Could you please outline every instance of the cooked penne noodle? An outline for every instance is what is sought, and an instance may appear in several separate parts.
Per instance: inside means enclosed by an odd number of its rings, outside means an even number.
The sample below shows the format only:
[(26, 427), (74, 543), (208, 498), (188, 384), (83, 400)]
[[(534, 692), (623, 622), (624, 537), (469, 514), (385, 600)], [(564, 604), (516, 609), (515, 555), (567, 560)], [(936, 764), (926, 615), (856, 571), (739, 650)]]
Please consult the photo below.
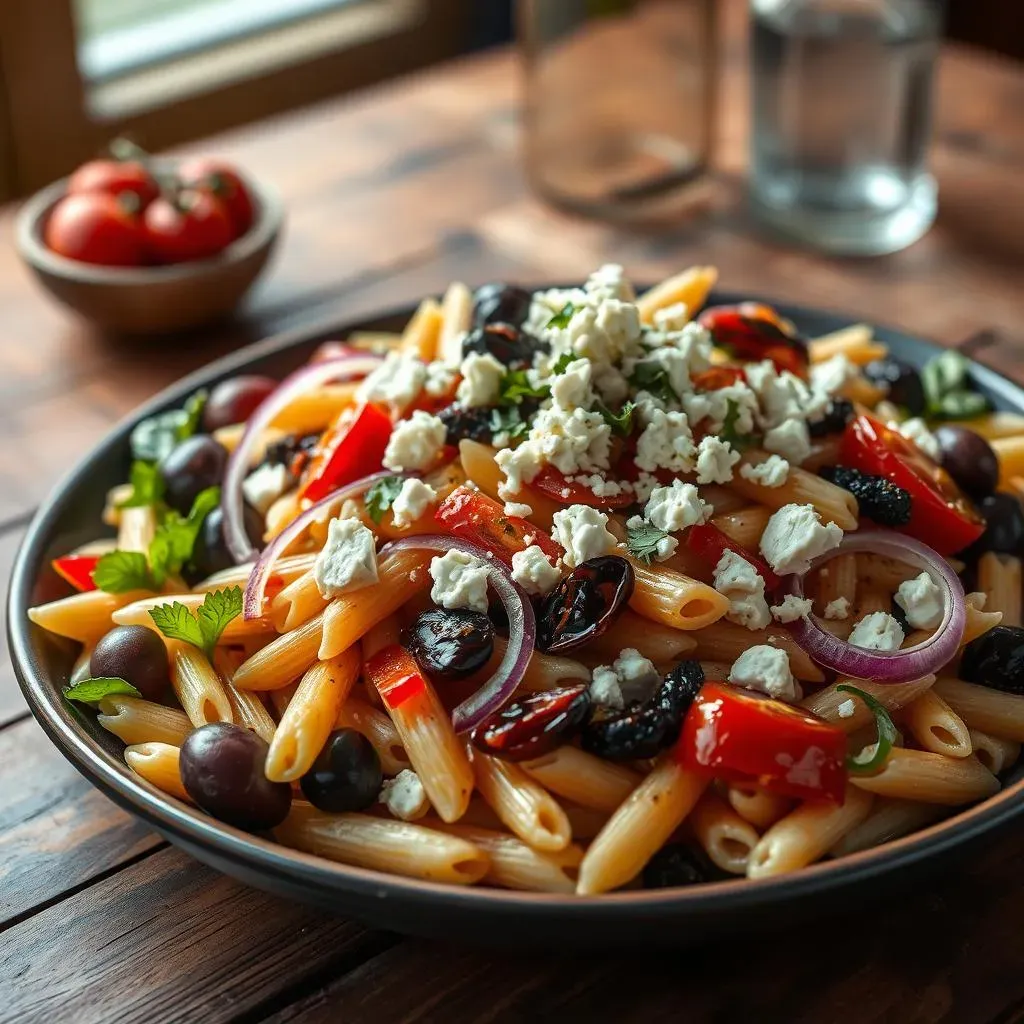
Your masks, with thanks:
[(788, 813), (793, 805), (793, 801), (780, 795), (771, 793), (751, 785), (733, 783), (728, 786), (726, 793), (729, 804), (738, 815), (760, 831), (764, 831)]
[(700, 486), (700, 493), (703, 500), (712, 506), (715, 515), (721, 515), (739, 511), (750, 507), (749, 501), (726, 485), (714, 484)]
[(301, 513), (301, 506), (298, 490), (284, 494), (272, 503), (265, 516), (266, 526), (264, 533), (264, 540), (269, 542), (275, 537)]
[(286, 712), (292, 698), (298, 687), (298, 679), (283, 687), (275, 689), (269, 692), (268, 696), (278, 723), (280, 722)]
[(389, 615), (368, 629), (361, 642), (362, 655), (364, 662), (385, 647), (400, 643), (401, 633), (401, 627), (397, 618), (393, 615)]
[(634, 559), (635, 587), (629, 603), (634, 612), (662, 625), (682, 630), (698, 630), (717, 621), (728, 611), (729, 603), (728, 599), (708, 585), (685, 575), (665, 568), (645, 565)]
[(967, 726), (934, 689), (930, 688), (923, 692), (902, 711), (901, 720), (920, 747), (924, 750), (954, 758), (969, 757), (973, 750)]
[(994, 411), (969, 420), (952, 421), (991, 441), (992, 440), (1024, 434), (1024, 416), (1019, 413), (1004, 411)]
[[(175, 603), (183, 605), (193, 613), (202, 605), (205, 599), (205, 594), (197, 594), (184, 593), (144, 597), (119, 608), (111, 613), (112, 622), (121, 625), (142, 625), (155, 630), (155, 624), (149, 612), (155, 608)], [(274, 631), (265, 619), (246, 620), (240, 614), (229, 622), (221, 635), (221, 642), (230, 643), (254, 636), (266, 636)]]
[(179, 767), (180, 747), (163, 742), (149, 741), (130, 745), (125, 748), (124, 755), (125, 761), (132, 770), (163, 792), (187, 802), (192, 802), (182, 782)]
[(336, 721), (336, 728), (352, 728), (361, 733), (368, 739), (380, 758), (384, 775), (393, 776), (412, 766), (396, 728), (388, 715), (360, 699), (350, 696), (340, 707)]
[(969, 733), (974, 754), (978, 759), (992, 774), (997, 776), (1015, 764), (1019, 758), (1021, 747), (1021, 743), (1011, 739), (1001, 738), (976, 729), (970, 729)]
[[(212, 432), (212, 437), (231, 454), (240, 443), (245, 432), (246, 423), (239, 423), (218, 428)], [(267, 428), (261, 434), (257, 441), (253, 446), (252, 459), (255, 464), (262, 460), (269, 445), (278, 441), (287, 436), (286, 432), (275, 428)]]
[[(312, 568), (317, 554), (312, 552), (286, 556), (276, 561), (266, 587), (268, 596), (273, 597), (277, 590), (296, 579)], [(238, 585), (244, 590), (252, 573), (253, 563), (245, 563), (214, 574), (196, 584), (192, 589), (197, 593), (203, 593)]]
[(698, 801), (689, 817), (689, 822), (695, 836), (713, 863), (727, 873), (741, 875), (746, 873), (749, 856), (759, 840), (758, 832), (732, 807), (716, 794), (708, 789)]
[(286, 686), (307, 670), (317, 659), (323, 638), (324, 618), (322, 613), (295, 629), (278, 637), (254, 653), (238, 668), (233, 681), (234, 687), (244, 690), (273, 690)]
[(999, 612), (1002, 616), (1000, 624), (1010, 626), (1020, 626), (1022, 622), (1022, 571), (1021, 560), (1018, 556), (989, 551), (982, 554), (978, 560), (977, 573), (979, 589), (986, 594), (985, 608), (991, 612)]
[[(891, 712), (907, 706), (935, 684), (935, 675), (931, 675), (903, 683), (879, 683), (867, 680), (840, 679), (802, 700), (802, 706), (849, 734), (874, 722), (873, 712), (854, 694), (836, 689), (841, 684), (851, 685), (869, 694)], [(853, 713), (847, 717), (840, 716), (838, 708), (850, 699), (854, 703)]]
[(642, 323), (653, 324), (655, 313), (662, 309), (682, 303), (691, 316), (704, 305), (711, 290), (717, 281), (718, 273), (716, 268), (709, 266), (694, 266), (666, 279), (637, 298), (637, 305)]
[(608, 812), (614, 811), (629, 795), (641, 781), (641, 776), (626, 767), (603, 760), (567, 744), (544, 756), (522, 763), (521, 767), (545, 788), (583, 807)]
[(696, 645), (696, 634), (685, 632), (627, 610), (622, 612), (608, 630), (588, 643), (585, 648), (588, 657), (598, 663), (608, 664), (615, 660), (624, 648), (634, 648), (656, 664), (673, 662), (693, 652)]
[(858, 362), (849, 354), (867, 351), (870, 356), (862, 361), (867, 363), (888, 353), (883, 345), (881, 355), (873, 354), (873, 330), (869, 324), (857, 323), (811, 340), (809, 344), (811, 363), (824, 362), (839, 354), (844, 355), (853, 362)]
[[(505, 480), (504, 475), (494, 460), (495, 452), (493, 448), (464, 438), (459, 443), (460, 459), (467, 478), (472, 480), (486, 495), (499, 500), (498, 487)], [(546, 530), (550, 531), (554, 514), (562, 507), (525, 484), (515, 497), (517, 502), (528, 504), (532, 510), (531, 521)]]
[(935, 684), (935, 690), (968, 727), (1024, 744), (1024, 697), (942, 676)]
[(890, 557), (867, 553), (859, 553), (853, 556), (839, 556), (843, 557), (855, 557), (857, 564), (857, 574), (858, 582), (892, 593), (896, 591), (901, 583), (916, 576), (920, 572), (908, 564)]
[(296, 628), (303, 623), (322, 613), (329, 603), (329, 599), (321, 594), (315, 579), (313, 568), (311, 568), (280, 590), (265, 606), (267, 617), (277, 631), (283, 633)]
[(998, 780), (976, 757), (952, 758), (929, 752), (894, 747), (880, 772), (872, 775), (853, 775), (850, 781), (855, 787), (883, 796), (954, 806), (958, 806), (991, 796), (1001, 788)]
[(183, 712), (143, 699), (124, 694), (111, 694), (99, 701), (97, 721), (105, 729), (131, 745), (155, 742), (180, 747), (193, 727), (187, 716)]
[(117, 550), (146, 554), (155, 535), (156, 527), (155, 509), (151, 506), (122, 507), (118, 525)]
[(133, 591), (121, 594), (110, 594), (98, 589), (77, 594), (28, 609), (27, 614), (31, 622), (52, 633), (75, 640), (91, 647), (111, 628), (111, 617), (119, 610), (147, 596), (145, 591)]
[(220, 647), (214, 653), (213, 665), (224, 682), (226, 695), (230, 704), (236, 723), (254, 732), (270, 745), (277, 727), (258, 692), (237, 689), (233, 684), (233, 678), (245, 656), (236, 650)]
[(821, 567), (817, 574), (816, 612), (820, 615), (824, 615), (825, 608), (832, 602), (844, 598), (849, 602), (849, 610), (851, 613), (857, 599), (858, 573), (857, 554), (840, 554)]
[(351, 332), (345, 342), (357, 349), (379, 353), (385, 353), (400, 343), (401, 334), (394, 332), (364, 330)]
[(420, 304), (405, 328), (397, 347), (402, 352), (413, 355), (427, 363), (434, 359), (443, 322), (442, 308), (434, 298), (425, 298)]
[(924, 803), (917, 801), (879, 797), (875, 801), (868, 816), (838, 841), (830, 851), (836, 857), (844, 856), (888, 842), (924, 827), (940, 819), (945, 813), (941, 805)]
[(998, 459), (1000, 475), (1000, 486), (1007, 486), (1011, 477), (1024, 475), (1024, 435), (1017, 435), (1008, 437), (992, 438), (989, 442)]
[(473, 299), (469, 288), (461, 282), (453, 282), (446, 291), (441, 304), (441, 324), (435, 353), (430, 357), (440, 360), (448, 365), (458, 365), (461, 359), (462, 337), (470, 329), (471, 323)]
[(726, 662), (731, 665), (745, 650), (756, 645), (774, 646), (786, 651), (793, 675), (801, 681), (814, 682), (824, 682), (824, 676), (820, 669), (796, 643), (785, 629), (772, 627), (765, 630), (750, 630), (743, 626), (722, 620), (691, 633), (696, 643), (691, 655), (701, 660)]
[(710, 520), (713, 524), (735, 542), (753, 552), (758, 550), (760, 539), (768, 520), (772, 514), (770, 509), (763, 506), (755, 506), (728, 513), (716, 515)]
[(91, 677), (91, 658), (94, 647), (84, 645), (73, 663), (69, 677), (69, 685), (73, 685)]
[(187, 717), (196, 728), (215, 722), (234, 722), (233, 712), (222, 681), (204, 653), (191, 645), (175, 641), (169, 641), (171, 680), (175, 694)]
[(326, 384), (298, 396), (276, 415), (269, 426), (285, 435), (290, 434), (304, 435), (324, 430), (343, 412), (356, 402), (357, 383)]

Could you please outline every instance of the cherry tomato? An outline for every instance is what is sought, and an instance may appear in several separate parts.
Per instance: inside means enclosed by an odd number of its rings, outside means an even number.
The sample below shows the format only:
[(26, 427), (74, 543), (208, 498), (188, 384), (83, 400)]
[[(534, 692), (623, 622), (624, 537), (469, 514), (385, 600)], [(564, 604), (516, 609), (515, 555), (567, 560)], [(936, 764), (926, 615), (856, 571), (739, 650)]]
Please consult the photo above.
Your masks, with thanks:
[(109, 266), (138, 266), (144, 264), (146, 252), (144, 233), (140, 221), (118, 197), (101, 192), (65, 196), (52, 210), (45, 225), (44, 241), (51, 250), (64, 257), (84, 262)]
[(731, 352), (739, 358), (751, 361), (770, 359), (779, 371), (787, 370), (803, 378), (808, 376), (809, 356), (806, 343), (792, 332), (791, 327), (770, 307), (756, 303), (742, 303), (736, 306), (719, 306), (706, 309), (698, 318), (699, 323), (711, 332), (715, 344)]
[(614, 496), (597, 496), (591, 488), (578, 482), (571, 482), (556, 468), (549, 464), (544, 466), (538, 474), (531, 482), (531, 487), (561, 505), (583, 504), (598, 508), (621, 508), (634, 504), (635, 498), (632, 493), (624, 490)]
[(211, 192), (223, 204), (233, 227), (236, 238), (246, 233), (252, 225), (254, 218), (254, 203), (249, 189), (240, 175), (230, 164), (210, 158), (197, 158), (186, 162), (178, 170), (178, 177), (185, 186), (192, 189)]
[(444, 529), (458, 537), (485, 548), (510, 567), (513, 554), (535, 544), (554, 561), (561, 555), (561, 548), (545, 531), (523, 518), (505, 515), (503, 506), (483, 493), (461, 486), (452, 491), (439, 505), (435, 513), (435, 519)]
[(160, 197), (148, 206), (144, 213), (145, 233), (151, 252), (159, 262), (171, 264), (211, 258), (225, 248), (234, 239), (234, 232), (225, 208), (211, 193), (184, 189), (174, 198)]
[(985, 530), (985, 521), (945, 470), (921, 452), (919, 447), (896, 432), (865, 413), (853, 419), (846, 428), (840, 445), (840, 463), (868, 474), (884, 477), (910, 493), (911, 499), (911, 515), (909, 523), (896, 529), (924, 542), (943, 555), (950, 555), (960, 551), (978, 539)]
[(68, 194), (79, 194), (99, 192), (117, 196), (125, 192), (133, 193), (138, 199), (140, 210), (156, 199), (160, 191), (159, 184), (142, 162), (133, 160), (97, 159), (83, 164), (69, 178), (67, 190)]
[(372, 404), (365, 404), (357, 408), (344, 410), (322, 437), (316, 454), (310, 463), (300, 496), (315, 502), (341, 487), (353, 482), (380, 469), (392, 428), (391, 420), (383, 410)]
[(752, 691), (714, 682), (705, 684), (686, 715), (676, 753), (678, 761), (693, 769), (737, 781), (753, 780), (765, 790), (802, 799), (826, 799), (843, 803), (846, 779), (846, 736), (840, 729), (798, 707), (791, 706)]

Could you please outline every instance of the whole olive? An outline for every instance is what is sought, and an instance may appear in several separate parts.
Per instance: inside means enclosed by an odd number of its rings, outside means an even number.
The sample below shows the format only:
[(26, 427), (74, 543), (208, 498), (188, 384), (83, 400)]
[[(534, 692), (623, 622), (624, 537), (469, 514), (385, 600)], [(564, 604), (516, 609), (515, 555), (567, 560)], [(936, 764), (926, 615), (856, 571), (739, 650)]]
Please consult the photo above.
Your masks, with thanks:
[(212, 389), (203, 411), (203, 428), (208, 432), (230, 425), (245, 422), (255, 410), (278, 387), (278, 382), (269, 377), (257, 375), (241, 375), (221, 382)]
[(487, 615), (469, 610), (447, 610), (439, 608), (430, 608), (420, 613), (404, 633), (404, 642), (421, 668), (430, 676), (443, 679), (455, 679), (470, 675), (487, 663), (494, 651), (494, 626)]
[(951, 424), (944, 424), (935, 429), (934, 436), (940, 447), (940, 463), (965, 493), (977, 500), (994, 493), (999, 479), (999, 466), (997, 457), (988, 441), (967, 427)]
[(987, 523), (982, 537), (969, 549), (968, 554), (976, 556), (988, 551), (1019, 556), (1024, 556), (1024, 511), (1019, 500), (1012, 495), (1005, 493), (996, 493), (983, 498), (978, 505), (978, 510)]
[[(223, 531), (223, 509), (219, 506), (209, 512), (203, 522), (193, 549), (190, 571), (190, 577), (197, 581), (237, 564), (227, 547)], [(262, 516), (253, 508), (246, 503), (244, 507), (244, 520), (247, 536), (255, 548), (260, 549), (263, 545), (264, 522)]]
[(918, 371), (910, 364), (894, 357), (890, 356), (867, 363), (862, 369), (862, 373), (871, 383), (888, 386), (887, 399), (896, 405), (904, 408), (913, 416), (923, 415), (926, 405), (924, 390)]
[(364, 735), (350, 727), (333, 731), (312, 766), (300, 780), (301, 791), (311, 803), (323, 810), (336, 813), (363, 810), (376, 802), (383, 783), (381, 762), (375, 749)]
[(438, 418), (445, 424), (447, 444), (456, 444), (464, 438), (484, 444), (491, 444), (494, 431), (494, 408), (486, 406), (465, 407), (459, 404), (452, 404), (439, 411)]
[(226, 449), (207, 435), (195, 435), (181, 442), (158, 464), (165, 490), (164, 496), (167, 504), (183, 514), (188, 514), (197, 495), (208, 487), (220, 485), (224, 475), (228, 457)]
[(534, 354), (542, 347), (538, 341), (519, 327), (504, 323), (494, 323), (475, 328), (463, 338), (462, 349), (463, 356), (473, 353), (482, 355), (489, 354), (506, 367), (515, 368), (532, 364)]
[(90, 657), (90, 673), (92, 677), (119, 677), (132, 684), (147, 700), (158, 701), (163, 697), (170, 684), (167, 650), (163, 641), (157, 633), (143, 625), (123, 625), (114, 627), (99, 639)]
[(560, 746), (575, 734), (587, 719), (591, 711), (591, 701), (586, 683), (554, 689), (530, 694), (490, 715), (474, 728), (471, 734), (471, 741), (476, 748), (492, 756), (506, 760), (517, 761), (536, 758)]
[(642, 875), (644, 887), (649, 889), (675, 887), (697, 884), (709, 881), (712, 874), (710, 866), (694, 848), (680, 843), (671, 843), (655, 853), (644, 869)]
[(1024, 695), (1024, 628), (1017, 626), (999, 626), (994, 627), (965, 646), (960, 662), (959, 675), (964, 680), (1014, 694)]
[(477, 327), (492, 323), (503, 323), (518, 326), (522, 325), (528, 316), (533, 295), (525, 289), (512, 285), (497, 283), (482, 285), (474, 294), (473, 325)]
[(180, 750), (180, 772), (183, 785), (196, 804), (216, 818), (239, 828), (255, 831), (271, 828), (281, 823), (290, 809), (292, 795), (289, 783), (269, 781), (264, 772), (269, 745), (255, 733), (234, 724), (219, 722), (200, 727), (187, 736)]

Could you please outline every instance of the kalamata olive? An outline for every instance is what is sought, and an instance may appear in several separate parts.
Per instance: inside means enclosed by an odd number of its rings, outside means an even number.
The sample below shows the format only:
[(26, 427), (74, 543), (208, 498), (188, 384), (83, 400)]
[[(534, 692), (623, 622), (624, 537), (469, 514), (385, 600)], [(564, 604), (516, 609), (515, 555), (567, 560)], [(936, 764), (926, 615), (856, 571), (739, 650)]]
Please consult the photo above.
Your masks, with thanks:
[(119, 677), (132, 684), (148, 700), (159, 701), (165, 694), (170, 684), (167, 650), (163, 641), (157, 633), (142, 625), (115, 626), (101, 637), (90, 656), (90, 673), (92, 677)]
[(810, 436), (816, 438), (842, 432), (853, 417), (854, 413), (854, 406), (849, 400), (842, 398), (835, 398), (831, 402), (823, 417), (819, 420), (807, 423)]
[(478, 725), (471, 733), (472, 744), (483, 752), (505, 760), (518, 761), (535, 758), (554, 749), (570, 738), (579, 729), (590, 713), (591, 702), (586, 684), (572, 686), (535, 693), (503, 708)]
[(196, 496), (206, 488), (221, 485), (228, 458), (226, 449), (207, 435), (196, 435), (179, 443), (158, 465), (165, 487), (164, 496), (167, 504), (181, 513), (187, 515)]
[(362, 733), (350, 728), (342, 728), (332, 732), (312, 766), (300, 781), (302, 792), (311, 803), (323, 810), (336, 813), (363, 810), (376, 802), (383, 783), (382, 767), (378, 754), (368, 739)]
[(961, 658), (959, 674), (963, 680), (1017, 695), (1024, 695), (1024, 628), (1017, 626), (999, 626), (994, 627), (966, 645)]
[(894, 357), (890, 356), (867, 363), (862, 369), (863, 376), (872, 383), (887, 387), (887, 397), (890, 402), (905, 409), (913, 416), (921, 416), (925, 412), (926, 402), (923, 386), (917, 370), (910, 364)]
[(230, 425), (245, 422), (255, 410), (278, 386), (278, 382), (269, 377), (257, 375), (241, 375), (221, 382), (213, 388), (206, 403), (203, 414), (203, 428), (208, 432)]
[(673, 843), (667, 845), (654, 854), (643, 870), (643, 879), (644, 887), (650, 889), (670, 888), (702, 883), (709, 881), (712, 873), (709, 864), (695, 849), (681, 843)]
[(998, 485), (999, 475), (998, 459), (988, 441), (967, 427), (951, 424), (944, 424), (935, 429), (934, 436), (940, 447), (940, 463), (964, 492), (976, 500), (993, 493)]
[(979, 540), (969, 548), (965, 555), (970, 558), (988, 551), (1019, 556), (1024, 556), (1024, 511), (1019, 500), (1011, 494), (1003, 493), (996, 493), (983, 498), (978, 505), (978, 511), (986, 522), (986, 528)]
[(581, 741), (584, 750), (610, 760), (627, 760), (651, 758), (672, 746), (678, 738), (684, 716), (704, 683), (704, 674), (699, 661), (687, 660), (676, 665), (662, 681), (648, 700), (613, 717), (593, 718), (584, 728)]
[(467, 407), (457, 404), (452, 404), (443, 409), (436, 415), (444, 423), (447, 431), (447, 443), (456, 444), (463, 439), (467, 439), (489, 445), (493, 437), (494, 408), (485, 406)]
[(498, 283), (482, 285), (474, 292), (473, 325), (478, 327), (493, 323), (503, 323), (518, 326), (522, 325), (528, 317), (533, 294), (517, 286)]
[(487, 663), (494, 651), (494, 627), (487, 615), (469, 610), (448, 610), (440, 608), (430, 608), (420, 613), (404, 633), (403, 640), (422, 670), (433, 678), (446, 679), (458, 679), (471, 674)]
[(540, 604), (537, 619), (537, 646), (544, 652), (559, 653), (573, 649), (604, 633), (623, 611), (632, 595), (635, 583), (635, 575), (631, 564), (622, 557), (607, 555), (588, 560), (576, 567)]
[(292, 795), (289, 783), (269, 781), (264, 773), (269, 746), (258, 734), (231, 723), (218, 722), (202, 726), (187, 735), (180, 752), (180, 772), (183, 785), (196, 804), (214, 817), (239, 828), (256, 831), (271, 828), (281, 823), (290, 809)]
[(300, 474), (306, 463), (320, 443), (321, 433), (312, 433), (305, 435), (289, 435), (267, 446), (264, 457), (264, 461), (272, 465), (284, 465), (296, 476)]
[[(228, 549), (223, 532), (223, 509), (219, 506), (209, 512), (203, 522), (193, 549), (189, 577), (194, 582), (235, 565), (235, 560)], [(247, 536), (255, 548), (259, 549), (263, 547), (264, 520), (256, 510), (246, 503), (244, 507), (244, 520)]]
[(471, 353), (491, 355), (506, 367), (519, 368), (532, 364), (534, 355), (541, 347), (538, 341), (519, 327), (504, 323), (494, 323), (475, 328), (467, 334), (462, 343), (462, 353), (464, 357)]

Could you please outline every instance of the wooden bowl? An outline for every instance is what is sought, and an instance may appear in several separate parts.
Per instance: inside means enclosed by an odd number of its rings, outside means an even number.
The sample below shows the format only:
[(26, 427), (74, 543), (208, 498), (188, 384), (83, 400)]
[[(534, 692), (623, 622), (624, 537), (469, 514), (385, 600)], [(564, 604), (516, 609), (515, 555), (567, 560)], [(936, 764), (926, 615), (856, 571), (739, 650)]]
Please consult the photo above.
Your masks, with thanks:
[(138, 334), (159, 334), (197, 327), (227, 316), (234, 310), (264, 268), (278, 238), (283, 219), (283, 206), (274, 191), (247, 178), (255, 209), (254, 221), (248, 232), (211, 259), (163, 266), (107, 267), (69, 259), (52, 252), (42, 241), (47, 216), (66, 192), (67, 179), (60, 180), (32, 196), (20, 210), (16, 224), (16, 242), (19, 253), (49, 293), (85, 319), (108, 331)]

